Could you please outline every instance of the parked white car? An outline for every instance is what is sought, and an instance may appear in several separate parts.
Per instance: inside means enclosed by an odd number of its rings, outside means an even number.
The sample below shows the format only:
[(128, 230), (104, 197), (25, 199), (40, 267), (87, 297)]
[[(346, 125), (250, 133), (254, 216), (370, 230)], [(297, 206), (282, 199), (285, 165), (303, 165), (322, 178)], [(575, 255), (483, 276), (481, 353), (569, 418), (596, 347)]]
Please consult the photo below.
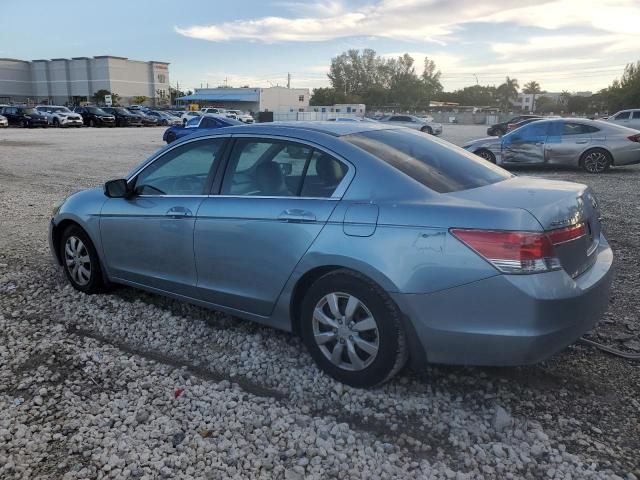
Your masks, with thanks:
[(613, 115), (608, 117), (607, 121), (638, 130), (640, 130), (640, 109), (626, 109), (628, 110), (623, 110)]
[(377, 120), (380, 122), (388, 122), (393, 124), (418, 130), (433, 135), (440, 135), (442, 132), (442, 124), (430, 121), (411, 115), (388, 115)]
[(188, 121), (195, 117), (199, 117), (203, 115), (205, 112), (199, 111), (185, 111), (180, 118), (182, 122), (183, 125), (186, 125)]
[(0, 115), (0, 128), (7, 128), (8, 126), (8, 119), (2, 115)]
[[(254, 118), (250, 115), (247, 113), (243, 112), (239, 110), (227, 110), (227, 117), (232, 118), (233, 118), (242, 122), (248, 124), (254, 123)], [(233, 117), (229, 116), (233, 114)]]
[(46, 117), (49, 124), (58, 127), (83, 127), (83, 120), (81, 115), (72, 111), (66, 107), (62, 106), (37, 106), (36, 110)]
[(223, 115), (227, 116), (227, 110), (223, 108), (211, 107), (204, 107), (206, 108), (201, 108), (200, 112), (204, 114), (206, 113), (210, 114)]

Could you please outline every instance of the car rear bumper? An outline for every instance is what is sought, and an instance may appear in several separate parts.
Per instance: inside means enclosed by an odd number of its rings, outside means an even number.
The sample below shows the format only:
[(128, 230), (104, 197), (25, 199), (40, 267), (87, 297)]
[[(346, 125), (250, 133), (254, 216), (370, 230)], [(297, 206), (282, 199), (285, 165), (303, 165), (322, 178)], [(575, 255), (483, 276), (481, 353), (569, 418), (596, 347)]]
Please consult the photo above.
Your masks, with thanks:
[(573, 280), (563, 270), (533, 275), (498, 275), (475, 282), (430, 294), (391, 294), (412, 324), (429, 363), (499, 366), (510, 366), (536, 363), (545, 359), (572, 343), (594, 327), (608, 306), (612, 273), (612, 250), (602, 236), (596, 263), (587, 271)]

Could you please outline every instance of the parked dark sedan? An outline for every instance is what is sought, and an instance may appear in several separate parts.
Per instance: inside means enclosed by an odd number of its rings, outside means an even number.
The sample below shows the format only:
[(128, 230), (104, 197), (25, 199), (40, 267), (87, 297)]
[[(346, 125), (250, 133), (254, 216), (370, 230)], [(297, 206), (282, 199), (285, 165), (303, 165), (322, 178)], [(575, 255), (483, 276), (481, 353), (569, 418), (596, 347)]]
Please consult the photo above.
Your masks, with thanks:
[(142, 126), (142, 122), (141, 118), (137, 115), (133, 114), (126, 109), (122, 107), (103, 107), (102, 110), (109, 114), (112, 114), (115, 118), (115, 122), (117, 127), (135, 126), (138, 127)]
[(20, 126), (24, 128), (32, 128), (39, 127), (48, 128), (48, 121), (47, 117), (39, 112), (34, 108), (30, 107), (12, 106), (6, 106), (1, 109), (0, 114), (7, 118), (9, 125)]
[(524, 115), (520, 115), (512, 118), (506, 122), (499, 123), (491, 126), (487, 129), (487, 135), (492, 136), (500, 136), (506, 134), (509, 130), (509, 125), (515, 124), (528, 119), (539, 119), (543, 117), (537, 115), (529, 114)]
[(205, 114), (204, 115), (192, 117), (185, 126), (173, 126), (164, 131), (163, 140), (168, 144), (178, 139), (196, 132), (200, 132), (217, 129), (229, 126), (240, 125), (244, 125), (244, 123), (227, 117), (223, 115)]
[(116, 122), (115, 120), (115, 116), (106, 112), (100, 108), (93, 106), (88, 106), (84, 107), (76, 107), (73, 111), (81, 115), (83, 119), (84, 124), (91, 127), (114, 127)]
[(158, 120), (154, 117), (149, 115), (144, 111), (140, 109), (134, 109), (128, 108), (130, 113), (139, 117), (141, 121), (143, 126), (158, 126)]

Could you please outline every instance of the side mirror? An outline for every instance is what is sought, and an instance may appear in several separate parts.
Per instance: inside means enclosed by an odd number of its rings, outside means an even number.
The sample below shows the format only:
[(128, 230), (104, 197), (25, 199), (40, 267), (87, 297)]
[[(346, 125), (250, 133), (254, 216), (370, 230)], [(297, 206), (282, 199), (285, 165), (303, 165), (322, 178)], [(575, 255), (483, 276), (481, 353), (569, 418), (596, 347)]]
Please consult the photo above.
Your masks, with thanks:
[(123, 198), (127, 197), (130, 193), (126, 179), (117, 179), (115, 180), (111, 180), (106, 182), (104, 186), (104, 193), (107, 197), (112, 198)]

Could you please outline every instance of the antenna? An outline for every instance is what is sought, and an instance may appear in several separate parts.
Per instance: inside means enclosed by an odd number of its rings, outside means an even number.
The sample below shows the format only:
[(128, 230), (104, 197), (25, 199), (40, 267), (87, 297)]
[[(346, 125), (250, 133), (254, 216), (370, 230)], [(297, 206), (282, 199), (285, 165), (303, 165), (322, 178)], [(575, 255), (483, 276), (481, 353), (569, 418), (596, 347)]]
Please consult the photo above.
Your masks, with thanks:
[(291, 75), (289, 72), (287, 75), (287, 88), (290, 89), (291, 87)]

